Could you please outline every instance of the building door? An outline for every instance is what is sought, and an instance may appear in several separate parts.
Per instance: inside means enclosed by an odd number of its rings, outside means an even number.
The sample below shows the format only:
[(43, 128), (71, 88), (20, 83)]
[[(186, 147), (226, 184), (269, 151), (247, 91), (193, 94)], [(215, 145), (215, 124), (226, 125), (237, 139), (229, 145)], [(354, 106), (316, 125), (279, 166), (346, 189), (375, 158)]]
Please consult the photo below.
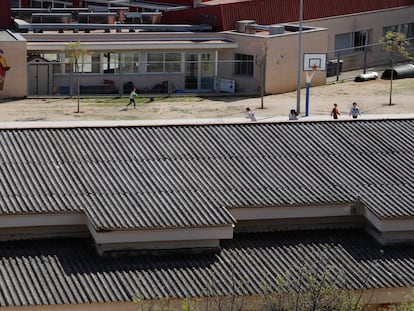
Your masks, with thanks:
[(216, 56), (216, 52), (209, 52), (205, 53), (186, 53), (185, 58), (185, 89), (189, 90), (205, 92), (214, 90), (214, 82), (216, 75), (217, 69)]
[(29, 95), (49, 95), (49, 64), (45, 63), (29, 63), (28, 77)]

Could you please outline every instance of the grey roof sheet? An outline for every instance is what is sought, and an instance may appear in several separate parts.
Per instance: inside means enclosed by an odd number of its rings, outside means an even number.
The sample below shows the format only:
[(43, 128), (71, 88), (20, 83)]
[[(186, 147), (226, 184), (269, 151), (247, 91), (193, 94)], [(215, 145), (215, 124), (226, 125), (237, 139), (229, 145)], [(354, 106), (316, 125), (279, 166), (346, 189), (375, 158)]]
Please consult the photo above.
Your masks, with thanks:
[[(302, 273), (311, 271), (320, 274), (327, 271), (327, 266), (331, 269), (328, 275), (329, 281), (339, 281), (342, 287), (353, 289), (358, 288), (389, 288), (414, 286), (414, 245), (403, 245), (391, 247), (381, 247), (362, 230), (323, 230), (321, 231), (305, 231), (250, 234), (236, 234), (234, 239), (223, 241), (221, 252), (213, 254), (188, 254), (150, 257), (152, 256), (109, 258), (97, 256), (91, 241), (87, 239), (54, 239), (0, 242), (0, 306), (75, 304), (102, 302), (130, 301), (137, 295), (145, 299), (168, 297), (193, 297), (236, 294), (258, 294), (265, 288), (275, 290), (279, 284), (278, 277), (287, 274), (293, 279)], [(290, 286), (297, 286), (292, 282)]]
[(0, 208), (2, 213), (85, 211), (98, 229), (117, 229), (212, 226), (233, 223), (233, 219), (224, 207), (327, 203), (332, 202), (351, 202), (359, 199), (379, 217), (412, 217), (413, 213), (414, 125), (414, 120), (360, 120), (344, 122), (310, 122), (203, 125), (81, 128), (9, 129), (0, 130)]

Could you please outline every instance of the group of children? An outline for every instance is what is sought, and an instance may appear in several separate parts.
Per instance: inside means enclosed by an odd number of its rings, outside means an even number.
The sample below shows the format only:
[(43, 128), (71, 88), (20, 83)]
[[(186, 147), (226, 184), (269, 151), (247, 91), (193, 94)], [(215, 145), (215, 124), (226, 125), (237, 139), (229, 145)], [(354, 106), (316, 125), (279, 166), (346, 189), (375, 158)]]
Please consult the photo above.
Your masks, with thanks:
[[(348, 115), (355, 119), (362, 114), (356, 102), (353, 102), (353, 103)], [(335, 102), (334, 104), (330, 114), (333, 118), (334, 119), (338, 119), (339, 115), (341, 114), (339, 110), (338, 106)]]
[[(351, 117), (355, 119), (361, 115), (361, 111), (356, 102), (353, 102), (352, 106), (349, 112), (349, 116), (353, 116)], [(334, 104), (330, 114), (333, 118), (334, 119), (338, 119), (339, 115), (341, 114), (339, 110), (338, 106), (335, 102)], [(289, 120), (298, 120), (298, 114), (296, 110), (295, 109), (291, 109), (289, 115)], [(248, 118), (252, 121), (256, 121), (256, 117), (250, 108), (246, 108), (247, 118)]]
[[(355, 120), (361, 113), (360, 108), (358, 107), (356, 102), (353, 102), (353, 104), (349, 112), (349, 116), (352, 116)], [(139, 96), (138, 95), (136, 91), (136, 88), (133, 88), (130, 93), (129, 98), (129, 102), (126, 106), (127, 109), (129, 105), (133, 104), (135, 110), (136, 108), (135, 96)], [(334, 119), (338, 119), (339, 115), (341, 114), (339, 110), (338, 106), (335, 102), (334, 104), (330, 114), (333, 118)], [(256, 121), (256, 117), (252, 110), (248, 107), (247, 109), (246, 107), (247, 118), (248, 118), (252, 121)], [(290, 112), (289, 116), (289, 120), (297, 120), (298, 118), (298, 113), (293, 108)]]

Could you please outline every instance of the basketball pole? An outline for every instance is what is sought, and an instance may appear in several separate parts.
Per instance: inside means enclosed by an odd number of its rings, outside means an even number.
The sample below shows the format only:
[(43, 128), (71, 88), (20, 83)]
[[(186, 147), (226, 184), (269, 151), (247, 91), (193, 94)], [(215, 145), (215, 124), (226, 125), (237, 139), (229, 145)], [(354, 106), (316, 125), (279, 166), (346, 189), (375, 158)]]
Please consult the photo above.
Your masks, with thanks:
[(308, 117), (309, 115), (309, 97), (311, 81), (315, 73), (318, 68), (315, 66), (312, 67), (312, 72), (310, 75), (307, 71), (306, 74), (306, 97), (305, 116)]
[(299, 34), (298, 53), (298, 57), (297, 84), (297, 108), (296, 110), (298, 114), (300, 114), (301, 98), (301, 87), (302, 67), (302, 33), (303, 13), (303, 0), (300, 0), (299, 17)]

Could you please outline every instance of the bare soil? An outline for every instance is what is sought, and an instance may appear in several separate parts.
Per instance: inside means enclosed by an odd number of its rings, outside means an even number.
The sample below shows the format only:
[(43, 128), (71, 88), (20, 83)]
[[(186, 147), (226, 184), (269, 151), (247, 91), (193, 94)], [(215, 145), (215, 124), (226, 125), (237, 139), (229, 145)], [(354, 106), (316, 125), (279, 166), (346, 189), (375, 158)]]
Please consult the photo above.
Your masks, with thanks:
[[(67, 121), (90, 120), (144, 120), (177, 119), (228, 118), (245, 118), (245, 107), (250, 107), (258, 117), (266, 117), (287, 116), (291, 108), (296, 110), (297, 96), (296, 91), (284, 94), (264, 96), (262, 110), (262, 97), (254, 97), (217, 96), (213, 97), (156, 97), (153, 102), (146, 98), (137, 98), (137, 110), (130, 106), (128, 110), (124, 107), (129, 101), (128, 97), (116, 98), (80, 98), (80, 113), (76, 113), (77, 109), (77, 98), (33, 98), (21, 100), (0, 100), (0, 122), (27, 121)], [(392, 90), (392, 105), (390, 105), (390, 80), (380, 80), (357, 82), (350, 81), (310, 88), (309, 99), (309, 115), (322, 115), (329, 116), (333, 103), (337, 103), (343, 116), (347, 114), (353, 102), (356, 101), (364, 114), (414, 114), (414, 78), (408, 79), (394, 80)], [(301, 114), (304, 114), (306, 97), (305, 90), (301, 91)]]

